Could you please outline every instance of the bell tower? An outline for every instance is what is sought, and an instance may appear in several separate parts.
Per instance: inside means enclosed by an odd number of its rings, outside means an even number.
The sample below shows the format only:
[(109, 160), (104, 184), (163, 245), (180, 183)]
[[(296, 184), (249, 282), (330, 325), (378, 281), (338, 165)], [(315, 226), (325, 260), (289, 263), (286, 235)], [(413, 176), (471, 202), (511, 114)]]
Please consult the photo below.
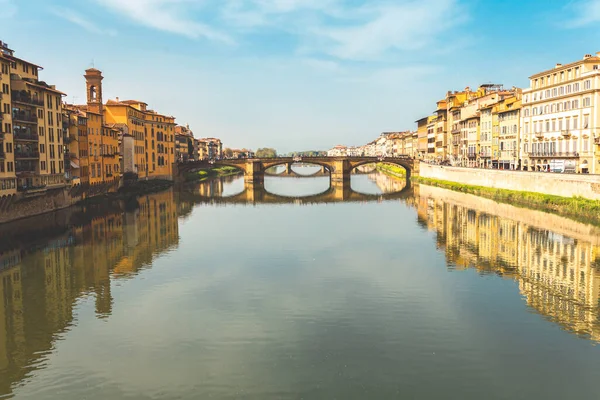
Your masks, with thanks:
[(84, 78), (86, 79), (87, 107), (89, 111), (101, 114), (103, 113), (102, 90), (102, 82), (103, 78), (102, 74), (100, 70), (93, 68), (85, 70)]

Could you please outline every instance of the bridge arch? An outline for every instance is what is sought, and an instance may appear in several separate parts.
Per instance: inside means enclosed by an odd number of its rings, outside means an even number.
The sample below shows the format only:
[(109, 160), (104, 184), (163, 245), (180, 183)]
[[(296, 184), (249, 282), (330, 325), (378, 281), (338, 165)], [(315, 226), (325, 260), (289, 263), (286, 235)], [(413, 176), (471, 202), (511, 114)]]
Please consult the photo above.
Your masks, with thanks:
[(279, 160), (270, 162), (268, 161), (264, 161), (262, 162), (264, 170), (281, 165), (294, 164), (307, 164), (316, 165), (324, 168), (331, 172), (332, 168), (332, 164), (326, 161), (321, 161), (309, 159), (304, 159), (297, 161), (291, 160), (293, 161), (287, 160)]
[(350, 161), (350, 171), (354, 170), (354, 169), (363, 165), (374, 163), (390, 164), (399, 166), (403, 168), (406, 172), (406, 178), (410, 179), (413, 167), (409, 161), (409, 160), (393, 158), (385, 158), (378, 160), (370, 160)]

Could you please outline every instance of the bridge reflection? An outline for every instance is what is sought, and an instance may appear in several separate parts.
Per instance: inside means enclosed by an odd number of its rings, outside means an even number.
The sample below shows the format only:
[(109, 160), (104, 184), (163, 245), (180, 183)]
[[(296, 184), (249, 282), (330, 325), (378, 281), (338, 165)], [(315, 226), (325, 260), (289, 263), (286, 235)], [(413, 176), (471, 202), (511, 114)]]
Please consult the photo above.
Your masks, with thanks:
[(267, 191), (263, 182), (253, 183), (245, 181), (243, 191), (240, 193), (228, 196), (223, 196), (223, 183), (208, 182), (199, 184), (189, 187), (181, 193), (181, 199), (185, 201), (191, 201), (195, 203), (216, 204), (243, 204), (247, 205), (264, 204), (297, 204), (302, 205), (347, 202), (379, 202), (397, 200), (404, 200), (412, 198), (414, 194), (410, 181), (402, 184), (400, 188), (395, 187), (396, 191), (390, 193), (374, 194), (363, 193), (352, 189), (350, 182), (331, 182), (329, 188), (321, 193), (303, 196), (290, 196), (277, 194)]

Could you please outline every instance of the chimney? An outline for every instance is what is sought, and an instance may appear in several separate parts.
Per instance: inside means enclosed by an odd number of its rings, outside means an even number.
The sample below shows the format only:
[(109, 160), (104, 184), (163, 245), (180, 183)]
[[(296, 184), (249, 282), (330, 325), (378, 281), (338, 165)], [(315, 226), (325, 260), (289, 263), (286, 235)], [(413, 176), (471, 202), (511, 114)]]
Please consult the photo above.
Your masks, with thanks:
[(119, 97), (116, 97), (116, 101), (119, 102)]
[(592, 57), (592, 55), (591, 54), (588, 54), (584, 55), (584, 60)]
[(555, 68), (559, 68), (563, 66), (562, 65), (561, 63), (556, 63)]
[(600, 57), (600, 51), (598, 52), (596, 52), (596, 56), (599, 57)]

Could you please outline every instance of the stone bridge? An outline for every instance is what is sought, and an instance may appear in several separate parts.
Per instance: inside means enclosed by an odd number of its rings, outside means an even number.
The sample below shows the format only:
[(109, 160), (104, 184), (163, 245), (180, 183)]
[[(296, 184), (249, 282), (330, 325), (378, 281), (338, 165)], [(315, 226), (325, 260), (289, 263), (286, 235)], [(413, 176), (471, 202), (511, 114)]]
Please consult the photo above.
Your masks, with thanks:
[(291, 171), (291, 165), (295, 163), (311, 164), (323, 167), (321, 173), (328, 171), (332, 182), (342, 182), (349, 181), (352, 171), (356, 168), (362, 165), (376, 163), (381, 163), (394, 164), (403, 167), (406, 171), (406, 177), (409, 181), (413, 172), (418, 173), (419, 164), (410, 157), (406, 156), (398, 157), (289, 157), (267, 158), (237, 159), (232, 159), (208, 161), (196, 161), (176, 164), (175, 177), (181, 180), (186, 173), (196, 170), (220, 166), (230, 166), (238, 169), (242, 171), (246, 182), (263, 182), (267, 169), (281, 165), (285, 165), (287, 171)]

